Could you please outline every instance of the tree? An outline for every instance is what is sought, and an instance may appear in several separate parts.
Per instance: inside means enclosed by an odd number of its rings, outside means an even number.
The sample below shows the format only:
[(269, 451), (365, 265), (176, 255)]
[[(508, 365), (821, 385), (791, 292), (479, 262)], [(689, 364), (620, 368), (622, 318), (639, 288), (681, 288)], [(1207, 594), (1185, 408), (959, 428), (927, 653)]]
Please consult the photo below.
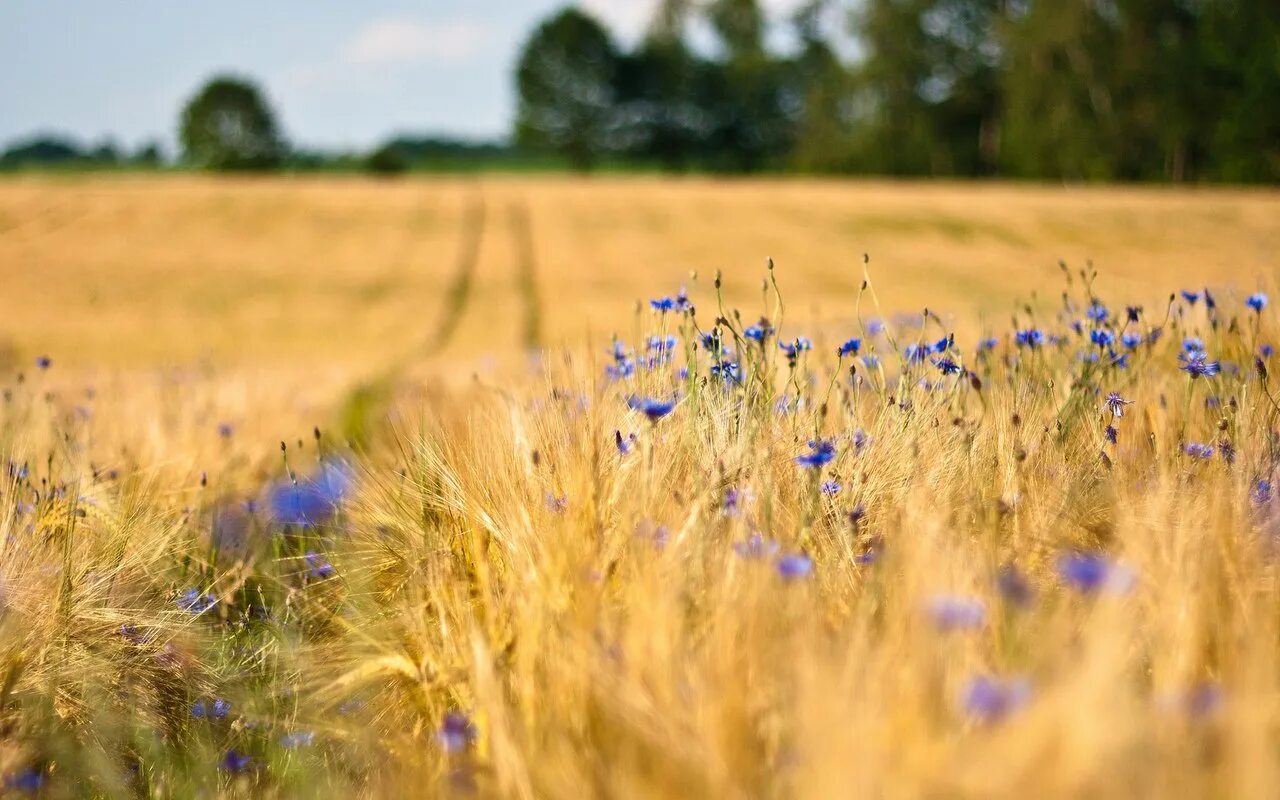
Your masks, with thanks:
[(521, 145), (563, 153), (578, 170), (590, 170), (602, 156), (618, 148), (615, 84), (619, 63), (619, 53), (607, 30), (595, 19), (575, 8), (569, 8), (540, 24), (524, 46), (517, 67), (518, 104), (516, 138)]
[(191, 164), (215, 170), (260, 170), (276, 168), (281, 162), (286, 150), (273, 114), (257, 87), (247, 80), (224, 76), (210, 80), (185, 107), (181, 115), (179, 136), (185, 159)]

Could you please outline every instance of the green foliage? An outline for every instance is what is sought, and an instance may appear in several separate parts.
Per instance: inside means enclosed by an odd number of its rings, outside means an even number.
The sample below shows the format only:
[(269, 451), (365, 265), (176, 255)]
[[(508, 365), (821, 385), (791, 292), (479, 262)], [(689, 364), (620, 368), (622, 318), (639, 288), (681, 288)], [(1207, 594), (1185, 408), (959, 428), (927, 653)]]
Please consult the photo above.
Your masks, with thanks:
[(263, 170), (280, 166), (287, 149), (279, 131), (274, 115), (257, 87), (247, 81), (231, 77), (217, 77), (208, 82), (186, 106), (181, 115), (179, 136), (185, 160), (192, 165), (215, 170)]

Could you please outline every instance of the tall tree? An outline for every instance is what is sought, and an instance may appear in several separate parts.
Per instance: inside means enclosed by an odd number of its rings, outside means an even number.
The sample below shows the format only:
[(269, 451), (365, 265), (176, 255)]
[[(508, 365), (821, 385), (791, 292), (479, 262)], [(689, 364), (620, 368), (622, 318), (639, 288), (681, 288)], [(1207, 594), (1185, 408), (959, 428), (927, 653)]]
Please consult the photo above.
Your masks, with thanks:
[(600, 157), (616, 149), (618, 144), (615, 84), (619, 67), (619, 52), (608, 32), (596, 19), (574, 7), (560, 12), (538, 26), (523, 48), (517, 67), (518, 112), (517, 117), (517, 141), (524, 145), (563, 153), (578, 170), (590, 170)]
[(286, 149), (273, 114), (258, 88), (248, 80), (223, 76), (212, 79), (188, 102), (181, 115), (179, 136), (185, 160), (194, 165), (218, 170), (246, 170), (269, 169), (279, 165)]

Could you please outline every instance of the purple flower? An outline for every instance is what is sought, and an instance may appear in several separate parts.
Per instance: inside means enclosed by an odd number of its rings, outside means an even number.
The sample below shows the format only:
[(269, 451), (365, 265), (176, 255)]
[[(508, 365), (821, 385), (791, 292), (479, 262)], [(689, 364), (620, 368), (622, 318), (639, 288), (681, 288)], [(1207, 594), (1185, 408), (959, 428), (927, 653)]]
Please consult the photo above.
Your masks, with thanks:
[(460, 712), (455, 711), (447, 713), (437, 734), (437, 739), (444, 751), (451, 754), (462, 752), (468, 748), (477, 738), (477, 732), (475, 727), (468, 717)]
[(655, 310), (664, 313), (676, 310), (676, 300), (670, 296), (650, 300), (650, 306)]
[(1245, 301), (1246, 305), (1257, 313), (1260, 313), (1268, 305), (1268, 296), (1264, 293), (1259, 292), (1250, 295)]
[(795, 360), (801, 353), (812, 349), (812, 343), (807, 337), (799, 336), (791, 343), (779, 342), (779, 347), (790, 360)]
[(314, 742), (315, 734), (311, 731), (301, 731), (287, 734), (282, 737), (279, 744), (286, 749), (294, 749), (311, 746)]
[(1020, 607), (1027, 607), (1034, 601), (1034, 590), (1014, 564), (1006, 564), (999, 571), (996, 578), (997, 589), (1001, 595), (1008, 603)]
[(354, 482), (352, 469), (344, 462), (336, 460), (323, 463), (315, 476), (277, 482), (269, 491), (267, 500), (271, 511), (271, 518), (276, 524), (308, 528), (325, 524), (336, 514), (340, 506), (351, 490)]
[(784, 580), (791, 581), (806, 578), (812, 573), (813, 567), (812, 560), (805, 554), (789, 554), (779, 559), (776, 565), (777, 572)]
[(1105, 348), (1111, 346), (1115, 341), (1115, 336), (1113, 332), (1107, 329), (1101, 328), (1097, 328), (1090, 331), (1090, 338), (1092, 343), (1101, 348)]
[(41, 356), (36, 358), (35, 365), (42, 370), (46, 370), (50, 368), (52, 363), (50, 356)]
[(304, 554), (304, 559), (308, 566), (308, 575), (313, 578), (320, 579), (326, 579), (332, 577), (336, 574), (336, 570), (321, 554), (311, 551)]
[(832, 440), (813, 440), (808, 443), (811, 452), (794, 458), (795, 462), (802, 467), (812, 469), (819, 469), (834, 460), (836, 453), (836, 446)]
[(676, 403), (674, 399), (666, 401), (648, 397), (632, 396), (627, 401), (629, 407), (644, 414), (652, 422), (656, 422), (669, 414), (674, 410)]
[(229, 423), (224, 422), (219, 424), (217, 428), (218, 435), (223, 439), (230, 438), (234, 432), (233, 426)]
[(933, 360), (933, 364), (945, 375), (958, 374), (961, 370), (960, 365), (950, 358), (943, 357), (943, 358)]
[(1205, 352), (1191, 352), (1179, 357), (1183, 362), (1180, 369), (1186, 372), (1194, 379), (1201, 377), (1211, 377), (1217, 375), (1222, 370), (1219, 361), (1208, 361)]
[(1142, 343), (1142, 336), (1135, 332), (1125, 332), (1121, 337), (1121, 342), (1126, 348), (1133, 349)]
[(1186, 443), (1183, 448), (1184, 452), (1189, 456), (1200, 459), (1210, 459), (1214, 454), (1215, 450), (1213, 446), (1207, 444), (1193, 443)]
[(634, 447), (636, 440), (636, 435), (633, 433), (626, 437), (625, 439), (619, 430), (615, 430), (615, 445), (620, 455), (624, 456), (630, 453)]
[(202, 593), (196, 587), (190, 587), (180, 593), (176, 601), (178, 609), (198, 615), (216, 606), (217, 600), (206, 593)]
[(1087, 318), (1098, 324), (1105, 322), (1109, 316), (1109, 311), (1105, 306), (1095, 300), (1086, 311)]
[(1104, 588), (1114, 592), (1122, 593), (1131, 588), (1137, 578), (1130, 568), (1117, 564), (1103, 555), (1092, 553), (1070, 553), (1062, 556), (1058, 562), (1058, 572), (1062, 581), (1070, 587), (1087, 594), (1096, 592)]
[(930, 599), (927, 610), (935, 625), (940, 631), (948, 631), (979, 628), (986, 622), (986, 608), (983, 602), (973, 598), (945, 595), (937, 595)]
[(242, 754), (234, 749), (229, 749), (225, 754), (219, 764), (220, 768), (225, 771), (237, 774), (247, 771), (252, 766), (252, 759), (248, 755)]
[(962, 694), (961, 705), (967, 714), (985, 723), (999, 722), (1028, 703), (1032, 694), (1031, 682), (1024, 678), (1004, 680), (988, 676), (977, 676), (968, 683)]
[(1265, 505), (1270, 502), (1273, 496), (1273, 485), (1271, 480), (1267, 479), (1259, 479), (1254, 485), (1250, 493), (1250, 499), (1256, 505), (1260, 506)]
[(829, 480), (822, 483), (820, 487), (820, 491), (823, 495), (830, 496), (836, 496), (842, 489), (842, 485), (837, 481), (833, 480)]
[(1110, 392), (1104, 403), (1104, 411), (1109, 411), (1114, 418), (1122, 418), (1124, 414), (1124, 407), (1134, 402), (1126, 400), (1117, 392)]
[(1026, 347), (1032, 349), (1038, 348), (1044, 344), (1045, 340), (1044, 332), (1034, 328), (1015, 332), (1015, 342), (1020, 347)]
[(776, 542), (764, 538), (760, 533), (753, 533), (746, 541), (734, 543), (733, 550), (740, 557), (754, 560), (773, 556), (779, 551), (780, 547)]
[(861, 338), (851, 338), (842, 344), (837, 351), (837, 355), (841, 357), (857, 355), (861, 348), (862, 342)]
[(219, 719), (225, 719), (230, 711), (231, 705), (228, 701), (221, 699), (214, 699), (211, 701), (200, 700), (193, 704), (191, 711), (192, 716), (196, 718)]
[(1104, 431), (1104, 435), (1111, 444), (1117, 444), (1118, 438), (1118, 431), (1114, 426), (1109, 424), (1106, 427)]
[(762, 320), (761, 322), (750, 326), (744, 329), (743, 334), (747, 339), (763, 344), (772, 334), (773, 330), (771, 326), (766, 322)]
[(980, 340), (978, 344), (978, 349), (986, 351), (993, 350), (999, 345), (999, 339), (995, 337), (987, 337)]
[(1191, 305), (1194, 306), (1200, 298), (1200, 293), (1188, 290), (1183, 290), (1181, 293), (1182, 297)]
[(34, 769), (27, 769), (6, 775), (4, 779), (4, 787), (15, 791), (32, 794), (37, 792), (44, 786), (44, 773)]

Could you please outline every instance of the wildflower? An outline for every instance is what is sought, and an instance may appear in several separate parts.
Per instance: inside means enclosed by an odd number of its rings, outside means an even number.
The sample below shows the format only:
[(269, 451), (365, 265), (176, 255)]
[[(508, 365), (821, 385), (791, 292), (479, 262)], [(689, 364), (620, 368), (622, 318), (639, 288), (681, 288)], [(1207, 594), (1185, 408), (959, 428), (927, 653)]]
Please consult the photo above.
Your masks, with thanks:
[(837, 351), (837, 355), (841, 357), (857, 355), (861, 349), (862, 341), (860, 338), (851, 338), (842, 344)]
[(812, 342), (806, 337), (800, 336), (790, 343), (779, 342), (779, 347), (786, 355), (790, 360), (795, 360), (801, 352), (812, 350)]
[(736, 362), (728, 361), (721, 361), (719, 364), (713, 364), (710, 368), (710, 373), (712, 377), (731, 384), (741, 384), (743, 381), (740, 365)]
[(929, 349), (932, 352), (936, 354), (941, 354), (950, 349), (952, 342), (952, 337), (949, 335), (934, 343)]
[(1117, 392), (1110, 392), (1104, 403), (1104, 411), (1110, 411), (1114, 418), (1122, 418), (1124, 415), (1124, 407), (1134, 402), (1126, 400)]
[(941, 631), (978, 628), (984, 624), (986, 616), (985, 605), (978, 599), (945, 595), (937, 595), (930, 599), (927, 610), (935, 625)]
[(1095, 300), (1086, 311), (1086, 317), (1098, 324), (1105, 322), (1109, 317), (1109, 311), (1105, 306)]
[(1025, 706), (1031, 697), (1032, 689), (1030, 682), (1024, 678), (1003, 681), (997, 678), (986, 676), (979, 676), (972, 679), (967, 685), (962, 695), (961, 705), (969, 715), (985, 723), (999, 722), (1013, 712)]
[(1114, 350), (1109, 353), (1110, 365), (1118, 369), (1127, 369), (1129, 366), (1130, 353), (1117, 354)]
[(1200, 298), (1200, 294), (1197, 292), (1186, 290), (1182, 290), (1181, 295), (1192, 307), (1196, 304)]
[(228, 701), (221, 699), (215, 699), (210, 702), (202, 700), (193, 704), (191, 711), (192, 717), (200, 719), (225, 719), (230, 711), (231, 705)]
[(772, 335), (773, 331), (772, 327), (767, 320), (762, 319), (759, 323), (749, 326), (744, 330), (743, 334), (746, 338), (756, 342), (762, 344)]
[(610, 365), (606, 365), (606, 377), (613, 381), (621, 380), (630, 377), (635, 374), (636, 366), (634, 360), (628, 359), (624, 359)]
[(229, 423), (219, 423), (217, 429), (218, 435), (222, 438), (226, 439), (231, 437), (234, 432), (233, 426)]
[(908, 363), (922, 363), (929, 352), (928, 346), (916, 343), (909, 343), (904, 350), (904, 356)]
[(700, 335), (700, 340), (703, 348), (710, 352), (714, 353), (719, 351), (722, 345), (719, 328), (716, 328), (709, 332)]
[(1142, 336), (1135, 332), (1129, 331), (1121, 335), (1121, 342), (1127, 349), (1133, 349), (1142, 343)]
[(304, 559), (308, 566), (308, 575), (313, 578), (320, 579), (326, 579), (332, 577), (336, 574), (335, 568), (321, 555), (315, 552), (310, 551), (304, 554)]
[(1183, 448), (1184, 452), (1193, 458), (1208, 459), (1212, 457), (1215, 451), (1213, 446), (1205, 444), (1195, 443), (1186, 443)]
[(669, 414), (674, 410), (676, 403), (674, 399), (666, 401), (647, 397), (632, 396), (627, 401), (630, 408), (642, 413), (652, 422), (656, 422)]
[(625, 439), (619, 430), (615, 430), (615, 445), (620, 455), (624, 456), (630, 453), (634, 447), (636, 440), (636, 435), (633, 433), (626, 437)]
[(1194, 352), (1180, 357), (1184, 364), (1178, 368), (1188, 373), (1192, 379), (1215, 376), (1221, 372), (1220, 361), (1209, 361), (1203, 352)]
[(205, 593), (201, 593), (196, 587), (190, 587), (179, 594), (176, 602), (179, 609), (198, 615), (214, 607), (217, 603), (216, 599)]
[(451, 754), (461, 752), (468, 748), (477, 738), (476, 728), (467, 716), (461, 712), (453, 711), (445, 715), (443, 722), (437, 733), (437, 739), (444, 751)]
[(1090, 333), (1090, 338), (1092, 343), (1101, 348), (1110, 347), (1115, 341), (1115, 336), (1113, 332), (1104, 328), (1095, 328)]
[(668, 352), (675, 349), (678, 344), (677, 336), (669, 335), (665, 337), (651, 336), (647, 339), (646, 346), (648, 350), (659, 352)]
[(958, 374), (961, 370), (961, 366), (951, 359), (946, 357), (933, 360), (933, 364), (945, 375)]
[(677, 301), (671, 297), (661, 297), (649, 301), (653, 310), (663, 313), (674, 311), (677, 306)]
[(777, 572), (784, 580), (791, 581), (806, 578), (812, 573), (813, 567), (812, 559), (803, 554), (790, 554), (779, 559), (776, 565)]
[(1252, 488), (1250, 494), (1250, 499), (1255, 505), (1260, 506), (1267, 504), (1273, 498), (1273, 485), (1271, 480), (1267, 479), (1258, 479)]
[(343, 461), (328, 461), (322, 465), (315, 476), (279, 482), (269, 490), (268, 498), (272, 519), (278, 524), (308, 528), (325, 524), (336, 514), (341, 504), (352, 488), (353, 478), (351, 468)]
[(830, 496), (834, 496), (840, 493), (842, 487), (839, 481), (829, 480), (824, 482), (820, 486), (820, 491), (823, 495)]
[(764, 538), (760, 533), (753, 533), (746, 541), (733, 543), (733, 551), (740, 557), (751, 560), (755, 560), (773, 556), (779, 551), (780, 547), (777, 542)]
[(1084, 593), (1092, 593), (1104, 588), (1117, 592), (1127, 591), (1135, 581), (1135, 576), (1129, 568), (1115, 563), (1103, 555), (1090, 553), (1071, 553), (1062, 556), (1058, 563), (1059, 578), (1069, 586)]
[(1225, 700), (1225, 692), (1221, 684), (1209, 681), (1197, 683), (1188, 691), (1183, 699), (1183, 705), (1188, 716), (1198, 719), (1202, 719), (1211, 715), (1219, 709)]
[(44, 786), (44, 773), (34, 769), (26, 769), (5, 776), (4, 781), (5, 788), (24, 793), (36, 793)]
[(1015, 342), (1020, 347), (1027, 347), (1031, 349), (1036, 349), (1043, 345), (1045, 341), (1044, 333), (1038, 329), (1034, 328), (1015, 332)]
[(1183, 352), (1188, 354), (1205, 352), (1205, 346), (1203, 340), (1198, 337), (1184, 337), (1182, 344), (1182, 348)]
[(231, 749), (226, 752), (219, 765), (221, 769), (225, 771), (238, 774), (249, 769), (252, 763), (252, 759), (248, 756), (240, 753), (236, 749)]
[(1259, 292), (1250, 295), (1245, 301), (1246, 305), (1257, 313), (1261, 313), (1268, 304), (1268, 296), (1264, 293)]
[(852, 436), (852, 441), (855, 451), (861, 452), (871, 441), (871, 437), (862, 429), (860, 428), (855, 430)]
[(866, 368), (871, 369), (877, 369), (880, 363), (878, 356), (874, 354), (868, 354), (863, 356), (861, 360)]
[(1118, 431), (1114, 426), (1109, 424), (1106, 427), (1104, 431), (1104, 435), (1111, 444), (1117, 444), (1118, 438)]
[(280, 745), (286, 749), (294, 749), (311, 746), (314, 743), (315, 733), (311, 731), (301, 731), (289, 733), (280, 738)]
[(35, 364), (40, 370), (46, 370), (50, 368), (52, 363), (51, 358), (47, 356), (36, 357)]
[(1139, 320), (1143, 310), (1141, 306), (1126, 306), (1126, 317), (1128, 322), (1137, 323)]
[(1025, 607), (1030, 605), (1034, 597), (1034, 591), (1016, 566), (1012, 564), (1005, 564), (996, 575), (996, 588), (1005, 600), (1015, 606)]
[(985, 351), (993, 350), (999, 345), (999, 339), (995, 337), (988, 337), (981, 339), (978, 343), (978, 349)]
[(869, 335), (874, 337), (880, 335), (884, 330), (884, 324), (882, 320), (878, 319), (872, 319), (868, 321), (866, 328)]
[(1259, 346), (1259, 353), (1263, 359), (1270, 359), (1274, 354), (1275, 351), (1274, 346), (1268, 343), (1265, 343)]
[(730, 487), (725, 492), (722, 502), (722, 510), (726, 516), (736, 516), (740, 509), (747, 499), (746, 493), (734, 487)]
[(827, 440), (815, 440), (808, 443), (811, 452), (794, 458), (796, 464), (806, 468), (818, 469), (831, 462), (836, 457), (836, 447), (833, 441)]

